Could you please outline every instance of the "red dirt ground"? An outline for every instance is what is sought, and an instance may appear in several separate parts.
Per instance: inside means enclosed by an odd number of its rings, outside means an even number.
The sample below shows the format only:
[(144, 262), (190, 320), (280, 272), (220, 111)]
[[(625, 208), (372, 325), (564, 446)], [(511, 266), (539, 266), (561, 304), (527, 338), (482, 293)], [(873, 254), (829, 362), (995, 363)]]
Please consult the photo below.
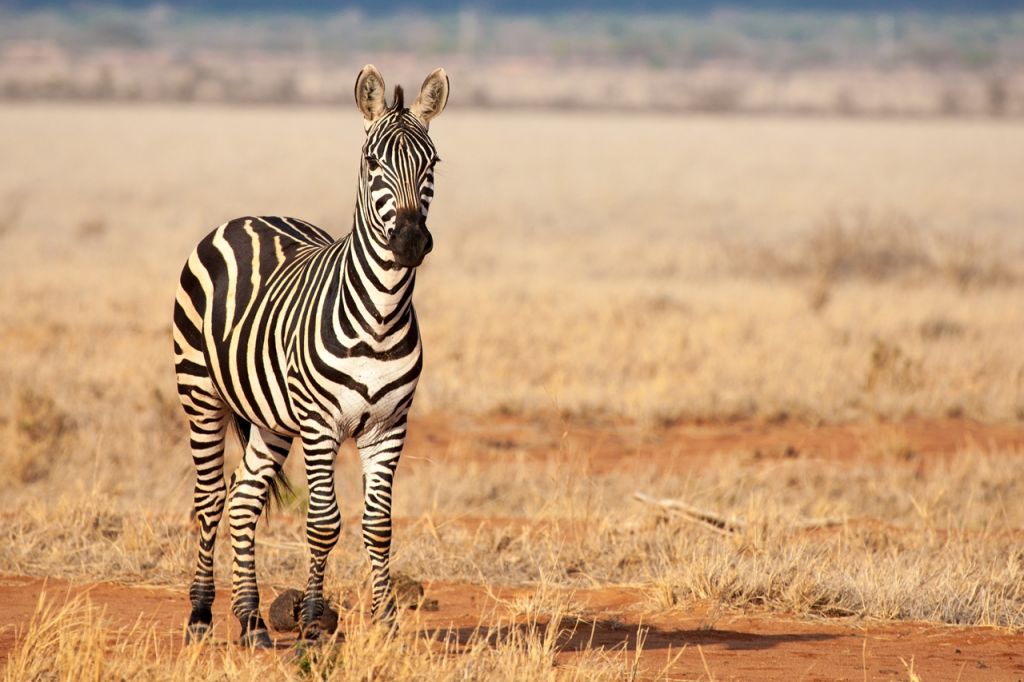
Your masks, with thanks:
[[(611, 588), (574, 591), (572, 600), (577, 622), (561, 624), (575, 631), (562, 637), (559, 658), (567, 661), (588, 644), (635, 651), (642, 631), (641, 671), (651, 676), (665, 670), (672, 678), (823, 680), (908, 679), (908, 664), (925, 680), (1024, 680), (1024, 638), (997, 629), (948, 627), (919, 623), (880, 623), (838, 619), (800, 620), (769, 613), (728, 613), (710, 618), (700, 607), (652, 614), (640, 611), (641, 596), (636, 588)], [(416, 459), (489, 458), (521, 451), (532, 461), (569, 460), (583, 471), (604, 472), (630, 466), (658, 466), (668, 471), (709, 465), (713, 454), (727, 452), (744, 454), (753, 460), (781, 457), (815, 457), (842, 460), (874, 455), (916, 458), (923, 464), (969, 447), (1024, 451), (1024, 427), (1016, 425), (990, 426), (964, 420), (915, 420), (896, 424), (880, 423), (814, 426), (792, 421), (672, 425), (656, 428), (621, 423), (581, 426), (550, 419), (425, 417), (410, 427), (409, 465), (415, 467)], [(116, 626), (130, 627), (140, 619), (165, 634), (169, 647), (181, 646), (181, 629), (188, 610), (185, 590), (98, 583), (78, 584), (9, 574), (0, 578), (0, 662), (16, 644), (18, 630), (28, 624), (44, 589), (49, 599), (61, 600), (86, 592)], [(488, 628), (495, 596), (505, 598), (525, 591), (506, 589), (493, 596), (477, 585), (438, 583), (427, 585), (427, 596), (439, 600), (439, 611), (405, 615), (405, 627), (416, 627), (426, 633), (451, 632), (463, 642), (477, 627)], [(217, 636), (226, 640), (234, 620), (229, 615), (225, 588), (217, 603)], [(483, 522), (501, 523), (501, 519), (479, 519)]]
[(652, 427), (634, 423), (614, 422), (587, 425), (545, 417), (528, 420), (513, 417), (471, 418), (432, 416), (412, 420), (403, 466), (415, 465), (415, 459), (453, 457), (452, 446), (461, 445), (456, 456), (489, 458), (500, 452), (520, 452), (536, 460), (568, 459), (596, 474), (625, 467), (657, 465), (669, 471), (708, 465), (709, 456), (724, 453), (741, 453), (754, 458), (811, 457), (845, 460), (865, 455), (888, 454), (909, 459), (948, 455), (967, 448), (1024, 451), (1024, 426), (1018, 424), (990, 425), (962, 419), (916, 419), (895, 423), (881, 422), (817, 425), (791, 420), (772, 422), (747, 420), (724, 423), (695, 424), (691, 423)]
[[(1024, 680), (1024, 657), (1020, 653), (1021, 637), (990, 628), (956, 628), (917, 623), (884, 623), (800, 621), (775, 614), (724, 614), (711, 621), (698, 609), (645, 616), (636, 609), (641, 597), (633, 587), (575, 591), (573, 601), (579, 618), (560, 625), (568, 631), (560, 640), (560, 659), (566, 661), (586, 647), (635, 651), (641, 638), (640, 670), (651, 677), (665, 671), (671, 678), (694, 679), (711, 675), (718, 680), (847, 680), (907, 678), (909, 664), (924, 680)], [(42, 591), (57, 602), (85, 593), (116, 627), (154, 626), (170, 647), (180, 646), (182, 625), (188, 614), (187, 593), (181, 590), (101, 583), (79, 584), (21, 576), (1, 576), (0, 581), (0, 656), (4, 657), (16, 643), (16, 629), (30, 621)], [(426, 586), (427, 595), (439, 601), (438, 611), (405, 616), (405, 627), (416, 627), (426, 635), (453, 637), (463, 642), (479, 627), (486, 630), (494, 598), (477, 585), (435, 583)], [(223, 639), (231, 622), (226, 599), (219, 599), (215, 634)], [(506, 599), (526, 590), (500, 590), (495, 596)], [(292, 642), (292, 635), (276, 635), (283, 649)], [(502, 636), (496, 627), (490, 634)]]

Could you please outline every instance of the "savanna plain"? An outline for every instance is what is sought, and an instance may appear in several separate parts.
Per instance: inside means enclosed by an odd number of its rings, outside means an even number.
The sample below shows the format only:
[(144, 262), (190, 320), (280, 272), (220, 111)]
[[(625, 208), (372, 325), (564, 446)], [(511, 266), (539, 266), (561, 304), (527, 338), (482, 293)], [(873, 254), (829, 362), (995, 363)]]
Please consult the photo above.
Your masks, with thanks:
[[(1000, 680), (1024, 678), (1024, 352), (1024, 125), (997, 119), (863, 119), (448, 111), (431, 126), (441, 159), (430, 223), (436, 247), (419, 273), (415, 298), (427, 357), (396, 485), (394, 571), (414, 586), (393, 638), (375, 628), (367, 617), (358, 459), (349, 445), (338, 455), (338, 494), (347, 525), (328, 568), (328, 593), (341, 615), (340, 634), (324, 647), (297, 651), (289, 633), (276, 633), (280, 649), (255, 654), (235, 646), (226, 533), (220, 535), (215, 641), (181, 646), (196, 538), (189, 517), (193, 470), (171, 366), (170, 318), (177, 275), (194, 242), (219, 223), (242, 214), (300, 216), (341, 237), (350, 227), (362, 131), (355, 107), (309, 108), (25, 104), (0, 107), (0, 662), (5, 679), (957, 679)], [(259, 528), (258, 561), (265, 601), (305, 580), (303, 473), (294, 455), (286, 467), (296, 489)]]

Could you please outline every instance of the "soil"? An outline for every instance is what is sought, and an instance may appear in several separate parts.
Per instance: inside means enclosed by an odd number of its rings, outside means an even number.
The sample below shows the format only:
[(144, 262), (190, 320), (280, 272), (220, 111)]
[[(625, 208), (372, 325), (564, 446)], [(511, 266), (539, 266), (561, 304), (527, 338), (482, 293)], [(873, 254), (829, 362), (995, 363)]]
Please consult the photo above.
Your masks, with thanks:
[(948, 456), (967, 448), (1024, 451), (1024, 424), (986, 424), (964, 419), (915, 419), (899, 422), (868, 422), (817, 425), (787, 418), (772, 421), (742, 420), (722, 423), (653, 425), (615, 420), (581, 425), (580, 420), (561, 420), (544, 415), (529, 419), (510, 417), (469, 418), (435, 415), (411, 420), (402, 467), (415, 466), (415, 460), (474, 457), (488, 459), (515, 453), (539, 460), (571, 459), (574, 466), (598, 474), (624, 467), (655, 466), (668, 472), (707, 465), (714, 455), (730, 454), (746, 456), (753, 460), (806, 457), (848, 460), (876, 456), (898, 457), (909, 460)]
[[(640, 588), (614, 587), (573, 591), (573, 617), (560, 624), (559, 660), (566, 663), (588, 646), (635, 652), (640, 670), (650, 676), (666, 671), (673, 678), (828, 680), (909, 679), (911, 669), (925, 680), (1024, 680), (1024, 657), (1021, 636), (993, 628), (967, 628), (908, 622), (874, 622), (855, 619), (808, 620), (768, 612), (712, 613), (700, 604), (658, 613), (643, 612)], [(551, 419), (425, 417), (410, 425), (409, 466), (422, 459), (503, 457), (512, 451), (543, 462), (561, 458), (593, 473), (644, 464), (669, 471), (708, 465), (715, 454), (734, 453), (751, 458), (815, 457), (852, 461), (865, 456), (895, 456), (927, 463), (969, 447), (1024, 450), (1024, 425), (985, 425), (957, 419), (816, 426), (793, 421), (663, 425), (655, 427), (627, 423), (578, 425)], [(30, 576), (0, 575), (0, 661), (4, 660), (39, 604), (41, 593), (58, 602), (86, 593), (114, 625), (127, 628), (139, 623), (154, 626), (170, 648), (181, 646), (183, 625), (189, 612), (186, 590), (107, 583), (76, 583)], [(404, 613), (403, 626), (416, 628), (427, 635), (465, 641), (480, 627), (497, 638), (508, 634), (497, 626), (494, 603), (529, 591), (529, 587), (489, 591), (472, 584), (435, 583), (425, 585), (427, 599), (437, 600), (437, 610)], [(225, 645), (236, 637), (224, 586), (215, 608), (215, 637)], [(282, 650), (289, 650), (295, 635), (281, 632), (275, 636)], [(265, 605), (277, 594), (268, 587)], [(479, 522), (502, 523), (490, 517)]]
[[(700, 606), (653, 615), (639, 611), (641, 593), (635, 588), (608, 588), (573, 591), (574, 616), (560, 622), (559, 661), (567, 664), (583, 648), (623, 649), (636, 656), (644, 677), (667, 673), (671, 678), (731, 680), (821, 680), (908, 679), (910, 667), (925, 680), (1024, 680), (1024, 657), (1020, 653), (1021, 637), (994, 628), (962, 628), (919, 623), (878, 623), (798, 620), (777, 614), (709, 614)], [(153, 626), (170, 650), (181, 646), (183, 625), (188, 614), (187, 593), (181, 590), (97, 582), (74, 584), (59, 580), (20, 576), (0, 576), (0, 658), (4, 658), (16, 642), (17, 629), (29, 622), (43, 592), (57, 603), (86, 593), (114, 627)], [(497, 627), (488, 620), (497, 599), (507, 600), (529, 590), (507, 589), (489, 593), (479, 586), (449, 583), (426, 584), (426, 595), (439, 603), (436, 611), (404, 614), (403, 627), (415, 627), (425, 636), (465, 643), (478, 628), (495, 638), (508, 635), (508, 626)], [(237, 637), (225, 598), (215, 607), (215, 645), (228, 646), (228, 637)], [(293, 633), (274, 633), (278, 648), (284, 653), (292, 651)]]

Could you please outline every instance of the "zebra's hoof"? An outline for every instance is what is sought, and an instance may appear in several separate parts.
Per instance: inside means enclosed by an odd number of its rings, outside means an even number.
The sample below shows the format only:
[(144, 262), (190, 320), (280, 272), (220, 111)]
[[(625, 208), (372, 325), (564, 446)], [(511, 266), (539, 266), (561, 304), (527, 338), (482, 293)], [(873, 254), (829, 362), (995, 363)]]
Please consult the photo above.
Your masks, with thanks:
[(207, 623), (198, 622), (188, 624), (185, 633), (185, 645), (199, 644), (204, 642), (210, 637), (212, 630), (211, 625)]
[(251, 630), (242, 634), (239, 641), (240, 645), (244, 647), (256, 649), (266, 649), (274, 647), (274, 642), (270, 637), (268, 631), (264, 628), (260, 628)]
[(376, 625), (381, 628), (390, 636), (394, 636), (398, 634), (399, 627), (396, 609), (392, 606), (382, 615), (376, 619)]
[(323, 633), (317, 622), (304, 627), (300, 627), (297, 642), (307, 646), (321, 643), (323, 639)]
[(296, 653), (300, 656), (304, 655), (308, 652), (318, 649), (322, 645), (322, 640), (318, 637), (311, 638), (300, 635), (294, 642), (294, 646)]

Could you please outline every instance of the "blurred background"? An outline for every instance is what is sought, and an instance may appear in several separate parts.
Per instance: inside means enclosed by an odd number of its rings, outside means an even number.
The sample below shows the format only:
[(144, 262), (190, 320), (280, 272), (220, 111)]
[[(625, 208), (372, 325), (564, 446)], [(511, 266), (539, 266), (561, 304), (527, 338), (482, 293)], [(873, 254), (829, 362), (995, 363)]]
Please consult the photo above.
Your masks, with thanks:
[(358, 2), (244, 2), (239, 1), (171, 3), (3, 2), (0, 6), (0, 97), (9, 100), (37, 99), (316, 104), (349, 101), (353, 66), (369, 61), (384, 63), (401, 79), (419, 74), (424, 63), (443, 62), (459, 87), (453, 90), (452, 105), (463, 108), (527, 108), (689, 112), (819, 114), (891, 116), (1020, 115), (1024, 110), (1024, 6), (1013, 1), (777, 2), (443, 2), (427, 4)]

